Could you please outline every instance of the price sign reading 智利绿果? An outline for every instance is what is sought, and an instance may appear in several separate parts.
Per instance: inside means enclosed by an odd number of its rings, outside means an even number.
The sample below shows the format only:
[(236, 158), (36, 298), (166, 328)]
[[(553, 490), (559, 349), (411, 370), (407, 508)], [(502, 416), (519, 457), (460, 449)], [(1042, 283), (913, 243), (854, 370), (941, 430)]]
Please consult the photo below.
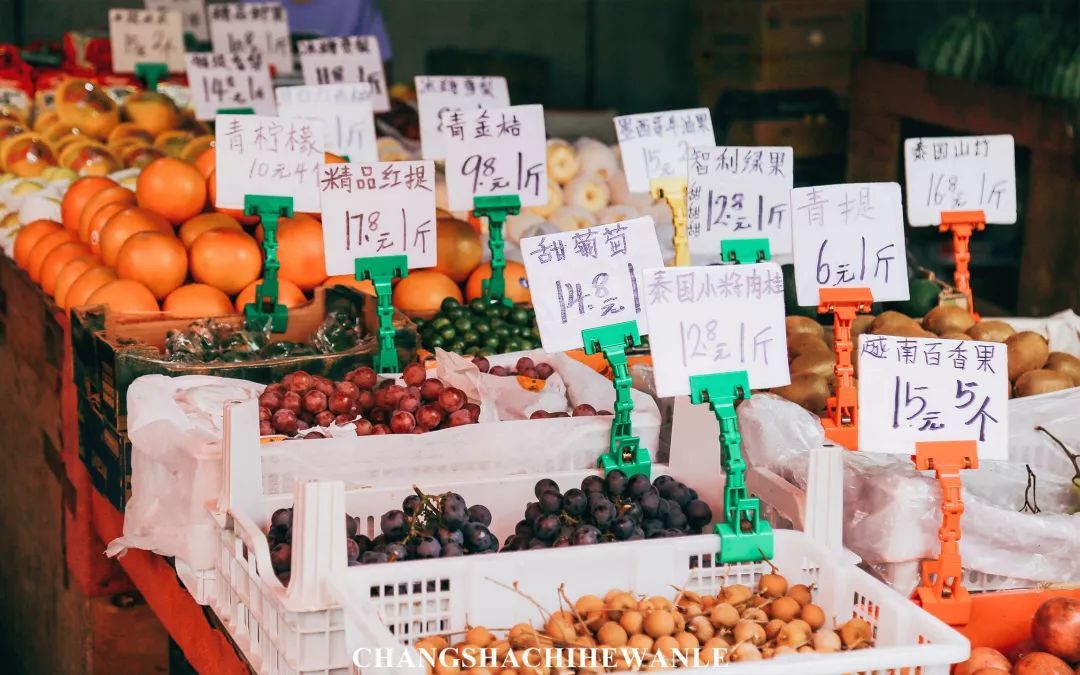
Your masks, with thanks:
[(154, 62), (164, 63), (170, 72), (181, 72), (185, 69), (182, 18), (180, 12), (168, 10), (110, 9), (108, 15), (112, 65), (114, 72), (133, 73), (137, 64)]
[(906, 197), (909, 224), (913, 226), (933, 226), (941, 223), (941, 212), (983, 210), (987, 224), (1014, 224), (1017, 219), (1017, 209), (1014, 138), (1010, 135), (908, 138), (904, 144)]
[(326, 134), (326, 149), (333, 153), (347, 156), (352, 162), (373, 162), (378, 160), (374, 118), (370, 99), (371, 87), (365, 83), (351, 84), (280, 87), (276, 88), (278, 115), (282, 117), (314, 119), (321, 120)]
[(371, 100), (375, 112), (387, 112), (390, 106), (383, 61), (378, 40), (372, 35), (312, 39), (298, 41), (297, 48), (301, 63), (301, 68), (305, 84), (312, 85), (363, 83), (370, 85), (372, 92)]
[(715, 146), (715, 139), (709, 109), (705, 108), (690, 109), (620, 116), (613, 118), (623, 163), (623, 169), (630, 192), (649, 193), (651, 179), (685, 176), (693, 148)]
[(276, 110), (270, 74), (261, 54), (252, 51), (247, 54), (195, 53), (185, 54), (190, 92), (197, 120), (214, 120), (218, 110), (225, 108), (252, 108), (258, 115), (275, 115)]
[(422, 155), (428, 159), (446, 159), (446, 146), (443, 131), (452, 114), (480, 108), (497, 108), (508, 107), (510, 103), (506, 79), (502, 77), (472, 76), (415, 76), (414, 81), (417, 95)]
[(293, 74), (294, 70), (286, 10), (280, 2), (263, 2), (259, 3), (234, 3), (212, 4), (208, 6), (210, 34), (214, 52), (246, 55), (254, 51), (262, 54), (264, 61), (273, 67), (277, 75)]
[(144, 0), (146, 9), (164, 9), (177, 11), (181, 13), (183, 31), (192, 33), (197, 40), (207, 41), (209, 37), (206, 14), (206, 0)]

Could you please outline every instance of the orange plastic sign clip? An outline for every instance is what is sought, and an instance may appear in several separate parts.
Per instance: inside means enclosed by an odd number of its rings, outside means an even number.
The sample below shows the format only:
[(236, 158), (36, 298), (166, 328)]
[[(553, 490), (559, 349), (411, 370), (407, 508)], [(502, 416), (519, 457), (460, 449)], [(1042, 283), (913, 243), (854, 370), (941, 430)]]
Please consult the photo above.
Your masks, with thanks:
[(848, 449), (855, 450), (858, 446), (858, 419), (857, 398), (851, 354), (854, 346), (851, 335), (851, 325), (857, 313), (868, 313), (874, 300), (869, 288), (821, 288), (819, 292), (818, 313), (833, 312), (836, 386), (836, 394), (827, 399), (827, 416), (822, 422), (827, 438)]
[(953, 235), (953, 249), (956, 268), (954, 274), (954, 284), (957, 290), (965, 295), (967, 299), (969, 312), (977, 321), (979, 317), (975, 311), (972, 291), (970, 285), (970, 274), (969, 265), (971, 258), (969, 244), (973, 232), (985, 230), (986, 224), (984, 211), (979, 210), (973, 211), (946, 211), (941, 213), (941, 223), (938, 230), (944, 232), (951, 231)]

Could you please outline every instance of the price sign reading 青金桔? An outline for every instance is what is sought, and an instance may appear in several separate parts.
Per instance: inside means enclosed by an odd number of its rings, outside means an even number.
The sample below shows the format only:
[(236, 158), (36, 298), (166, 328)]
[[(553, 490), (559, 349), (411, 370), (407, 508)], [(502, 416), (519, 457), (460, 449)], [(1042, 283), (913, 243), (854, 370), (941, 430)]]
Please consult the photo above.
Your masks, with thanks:
[(235, 3), (209, 4), (208, 9), (210, 34), (214, 52), (246, 55), (254, 51), (262, 54), (264, 61), (273, 67), (276, 75), (286, 75), (294, 72), (292, 49), (290, 43), (286, 10), (280, 2), (262, 2), (258, 3)]
[(385, 112), (390, 109), (388, 92), (379, 43), (376, 37), (371, 35), (311, 39), (298, 41), (297, 45), (304, 82), (309, 85), (364, 83), (370, 85), (372, 92), (371, 101), (375, 112)]
[(791, 231), (790, 194), (793, 183), (793, 152), (791, 147), (704, 147), (693, 149), (688, 169), (687, 233), (692, 261), (701, 265), (719, 261), (721, 240), (767, 237), (773, 255), (791, 253)]
[(452, 114), (479, 108), (501, 108), (511, 105), (505, 77), (471, 76), (415, 76), (414, 81), (417, 95), (422, 155), (428, 159), (446, 159), (446, 147), (443, 131)]
[(238, 115), (227, 114), (216, 117), (215, 132), (217, 194), (215, 207), (243, 209), (246, 195), (276, 195), (292, 197), (294, 211), (318, 212), (320, 208), (318, 168), (325, 160), (324, 132), (320, 120), (290, 119), (257, 115)]
[(326, 149), (333, 153), (348, 156), (352, 162), (375, 162), (378, 158), (374, 118), (370, 99), (371, 87), (365, 83), (354, 84), (278, 87), (276, 91), (278, 115), (282, 117), (316, 119), (321, 120), (326, 134)]
[(179, 72), (185, 69), (182, 18), (178, 11), (162, 10), (109, 9), (109, 31), (113, 71), (127, 73), (134, 72), (136, 64), (155, 62), (165, 64), (170, 72)]
[(164, 9), (177, 11), (181, 13), (183, 31), (192, 33), (195, 38), (200, 41), (209, 41), (206, 13), (206, 0), (144, 0), (146, 9)]
[(446, 176), (450, 210), (465, 210), (472, 209), (474, 196), (519, 195), (522, 206), (539, 206), (547, 203), (546, 144), (543, 108), (540, 104), (451, 112), (446, 119), (443, 132), (447, 148)]
[(916, 441), (977, 441), (980, 459), (1005, 460), (1008, 456), (1008, 400), (1009, 388), (1006, 345), (1000, 343), (936, 338), (911, 338), (862, 334), (859, 338), (857, 350), (859, 386), (859, 450), (914, 455)]
[(325, 164), (320, 167), (319, 188), (321, 196), (323, 232), (327, 272), (331, 275), (354, 274), (356, 260), (360, 258), (406, 254), (410, 269), (429, 267), (436, 265), (435, 166), (432, 160)]
[(796, 188), (791, 191), (793, 251), (798, 305), (815, 307), (819, 301), (819, 289), (842, 287), (870, 288), (874, 301), (901, 301), (909, 298), (906, 255), (900, 187), (895, 183), (854, 183)]
[(751, 388), (756, 389), (787, 385), (790, 380), (787, 357), (783, 275), (777, 263), (765, 262), (756, 264), (718, 265), (695, 267), (663, 267), (645, 270), (642, 291), (647, 317), (657, 394), (663, 397), (689, 394), (689, 376), (746, 370)]
[(221, 108), (252, 108), (258, 115), (275, 115), (276, 109), (269, 69), (258, 52), (250, 52), (246, 54), (196, 53), (185, 54), (190, 92), (197, 120), (213, 120)]
[(707, 108), (691, 109), (620, 116), (614, 118), (614, 122), (626, 179), (630, 192), (649, 193), (651, 179), (685, 176), (693, 148), (716, 146), (710, 113)]
[(581, 330), (633, 320), (637, 320), (640, 335), (650, 332), (644, 309), (645, 298), (644, 269), (663, 266), (662, 257), (652, 218), (646, 216), (567, 232), (561, 232), (522, 239), (520, 243), (543, 348), (551, 353), (583, 347)]
[(904, 145), (906, 197), (909, 224), (913, 226), (932, 226), (940, 224), (942, 211), (984, 211), (986, 223), (1011, 224), (1017, 221), (1017, 208), (1014, 140), (1011, 135), (907, 138)]

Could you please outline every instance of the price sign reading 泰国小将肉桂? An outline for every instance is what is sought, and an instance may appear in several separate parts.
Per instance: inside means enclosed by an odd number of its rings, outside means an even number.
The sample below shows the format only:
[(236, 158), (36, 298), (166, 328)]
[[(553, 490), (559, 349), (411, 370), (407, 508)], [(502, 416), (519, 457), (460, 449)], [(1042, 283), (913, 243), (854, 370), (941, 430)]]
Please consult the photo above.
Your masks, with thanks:
[(294, 211), (320, 212), (319, 167), (324, 161), (324, 133), (321, 121), (262, 116), (225, 114), (217, 117), (215, 131), (217, 197), (215, 207), (244, 209), (245, 195), (276, 195), (292, 197)]
[(368, 83), (372, 90), (371, 101), (375, 112), (387, 112), (390, 108), (388, 92), (379, 42), (375, 36), (369, 35), (312, 39), (298, 41), (297, 45), (304, 82), (309, 85)]
[(505, 77), (471, 76), (415, 76), (414, 81), (417, 95), (422, 155), (428, 159), (446, 159), (446, 146), (443, 131), (452, 114), (479, 108), (501, 108), (511, 105)]
[(146, 9), (166, 9), (181, 12), (183, 31), (192, 33), (197, 40), (207, 41), (209, 37), (206, 15), (206, 0), (144, 0)]
[(551, 353), (583, 347), (581, 330), (635, 320), (642, 336), (649, 332), (644, 308), (645, 300), (644, 269), (663, 266), (663, 261), (652, 218), (646, 216), (567, 232), (561, 232), (522, 239), (520, 243), (543, 348)]
[(286, 10), (280, 2), (263, 2), (259, 3), (234, 3), (212, 4), (208, 6), (210, 34), (214, 52), (246, 55), (253, 51), (262, 54), (264, 61), (273, 67), (277, 75), (291, 74), (294, 70)]
[(365, 83), (351, 84), (280, 87), (276, 88), (278, 115), (282, 117), (316, 119), (323, 121), (327, 150), (335, 154), (347, 155), (352, 162), (373, 162), (378, 160), (374, 118), (370, 100), (371, 86)]
[(709, 108), (690, 109), (620, 116), (613, 118), (622, 158), (625, 176), (630, 192), (649, 193), (651, 179), (686, 175), (692, 148), (716, 146)]
[(779, 266), (771, 261), (756, 264), (720, 265), (693, 267), (663, 267), (645, 270), (642, 290), (648, 323), (657, 394), (662, 397), (689, 394), (689, 376), (746, 370), (752, 389), (787, 385), (790, 381), (787, 357), (783, 275)]
[(544, 111), (540, 104), (505, 107), (453, 112), (446, 118), (443, 132), (447, 147), (446, 176), (450, 210), (463, 211), (473, 208), (473, 197), (519, 195), (522, 206), (540, 206), (548, 203)]
[(692, 261), (699, 264), (716, 262), (720, 255), (720, 242), (724, 240), (751, 238), (768, 238), (772, 254), (791, 254), (791, 233), (790, 194), (793, 183), (793, 152), (791, 147), (703, 147), (693, 149), (688, 169), (687, 233)]
[(275, 115), (276, 111), (270, 72), (261, 55), (257, 51), (248, 54), (190, 53), (185, 55), (190, 92), (197, 120), (213, 120), (221, 108), (252, 108), (258, 115)]
[(998, 343), (930, 338), (911, 338), (862, 334), (859, 338), (857, 350), (859, 386), (859, 450), (913, 455), (916, 441), (977, 441), (980, 459), (1005, 460), (1008, 456), (1008, 400), (1009, 388), (1006, 345)]
[(908, 222), (913, 226), (932, 226), (941, 224), (941, 212), (983, 210), (988, 224), (1014, 224), (1017, 219), (1017, 209), (1014, 138), (1010, 135), (908, 138), (904, 145), (906, 195)]
[(798, 305), (815, 307), (819, 302), (819, 288), (860, 287), (870, 288), (874, 301), (901, 301), (909, 298), (906, 255), (900, 187), (895, 183), (854, 183), (796, 188), (791, 191), (793, 254)]
[(355, 262), (358, 258), (406, 254), (410, 270), (436, 265), (436, 243), (435, 169), (433, 160), (414, 161), (324, 164), (319, 168), (319, 187), (322, 203), (323, 233), (327, 272), (331, 275), (355, 273)]
[(185, 69), (183, 32), (181, 15), (178, 11), (162, 10), (117, 9), (109, 9), (109, 31), (113, 71), (118, 72), (133, 73), (137, 64), (155, 62), (164, 63), (170, 72), (179, 72)]

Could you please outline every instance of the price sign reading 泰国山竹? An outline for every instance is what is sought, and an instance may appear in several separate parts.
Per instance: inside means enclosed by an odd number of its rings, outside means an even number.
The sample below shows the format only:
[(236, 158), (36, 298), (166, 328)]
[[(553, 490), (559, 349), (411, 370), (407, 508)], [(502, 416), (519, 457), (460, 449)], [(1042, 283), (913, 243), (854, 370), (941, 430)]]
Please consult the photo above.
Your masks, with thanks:
[(1017, 221), (1017, 212), (1014, 138), (1010, 135), (913, 138), (906, 139), (904, 145), (906, 198), (909, 223), (913, 226), (932, 226), (940, 224), (942, 211), (962, 211), (983, 210), (988, 224), (1011, 224)]
[(688, 169), (688, 194), (687, 231), (692, 261), (701, 264), (716, 262), (720, 255), (721, 240), (752, 238), (769, 238), (771, 254), (791, 254), (791, 231), (790, 194), (793, 183), (793, 152), (791, 147), (704, 147), (693, 149)]
[(446, 119), (443, 132), (447, 148), (446, 175), (450, 210), (465, 210), (472, 209), (474, 196), (519, 195), (522, 206), (539, 206), (547, 203), (546, 146), (543, 107), (538, 104), (453, 112)]
[(644, 270), (643, 298), (647, 315), (657, 394), (663, 397), (689, 394), (689, 376), (724, 372), (747, 371), (750, 387), (756, 389), (787, 385), (790, 380), (787, 357), (783, 275), (777, 263), (765, 262), (753, 264), (688, 267), (665, 267)]
[(215, 131), (217, 198), (215, 206), (222, 208), (244, 208), (245, 195), (292, 196), (294, 211), (319, 212), (320, 204), (318, 168), (325, 160), (322, 122), (316, 120), (292, 119), (254, 115), (226, 115), (217, 116)]
[(206, 15), (206, 0), (144, 0), (146, 9), (166, 9), (181, 12), (183, 31), (192, 33), (197, 40), (207, 41), (209, 37)]
[(446, 159), (444, 128), (453, 113), (481, 108), (501, 108), (511, 105), (505, 77), (467, 76), (415, 76), (414, 81), (417, 95), (422, 155), (428, 159)]
[(346, 37), (322, 38), (298, 41), (297, 48), (300, 58), (304, 84), (313, 85), (357, 83), (368, 83), (372, 89), (371, 101), (375, 112), (384, 112), (390, 109), (388, 92), (379, 42), (372, 34)]
[(181, 14), (175, 11), (165, 10), (109, 9), (109, 30), (113, 71), (127, 73), (134, 72), (136, 64), (155, 62), (164, 63), (170, 72), (179, 72), (185, 69), (183, 31)]
[(429, 267), (436, 265), (435, 167), (432, 160), (416, 161), (324, 164), (319, 168), (319, 186), (322, 203), (323, 232), (327, 272), (332, 275), (355, 273), (355, 261), (359, 258), (406, 254), (410, 269)]
[(614, 122), (626, 179), (631, 192), (646, 193), (650, 191), (650, 179), (687, 175), (688, 162), (695, 147), (715, 147), (715, 141), (710, 113), (707, 108), (691, 109), (630, 115), (615, 117)]
[(646, 216), (568, 232), (562, 232), (522, 239), (520, 243), (543, 348), (551, 353), (583, 347), (581, 330), (633, 320), (637, 320), (640, 335), (650, 332), (644, 309), (645, 298), (644, 269), (663, 266), (663, 261), (652, 218)]
[(819, 289), (842, 287), (870, 288), (874, 301), (901, 301), (909, 298), (900, 186), (895, 183), (855, 183), (796, 188), (791, 191), (793, 246), (798, 305), (817, 306), (819, 301)]
[(322, 121), (326, 135), (326, 147), (332, 153), (346, 155), (354, 162), (373, 162), (378, 160), (374, 118), (370, 100), (371, 86), (365, 83), (350, 84), (280, 87), (276, 88), (278, 115), (282, 117), (316, 119)]
[(1008, 456), (1008, 401), (1007, 352), (1005, 344), (932, 338), (910, 338), (864, 334), (859, 336), (858, 349), (859, 448), (863, 451), (914, 454), (916, 441), (977, 441), (980, 459), (1003, 460)]
[(253, 51), (261, 53), (264, 61), (273, 67), (277, 75), (290, 74), (294, 72), (286, 10), (280, 2), (234, 3), (212, 4), (208, 6), (210, 34), (214, 52), (247, 55)]
[(190, 92), (197, 120), (211, 120), (215, 118), (218, 110), (225, 108), (252, 108), (258, 115), (274, 115), (276, 111), (270, 74), (261, 54), (256, 51), (247, 54), (195, 53), (185, 54)]

